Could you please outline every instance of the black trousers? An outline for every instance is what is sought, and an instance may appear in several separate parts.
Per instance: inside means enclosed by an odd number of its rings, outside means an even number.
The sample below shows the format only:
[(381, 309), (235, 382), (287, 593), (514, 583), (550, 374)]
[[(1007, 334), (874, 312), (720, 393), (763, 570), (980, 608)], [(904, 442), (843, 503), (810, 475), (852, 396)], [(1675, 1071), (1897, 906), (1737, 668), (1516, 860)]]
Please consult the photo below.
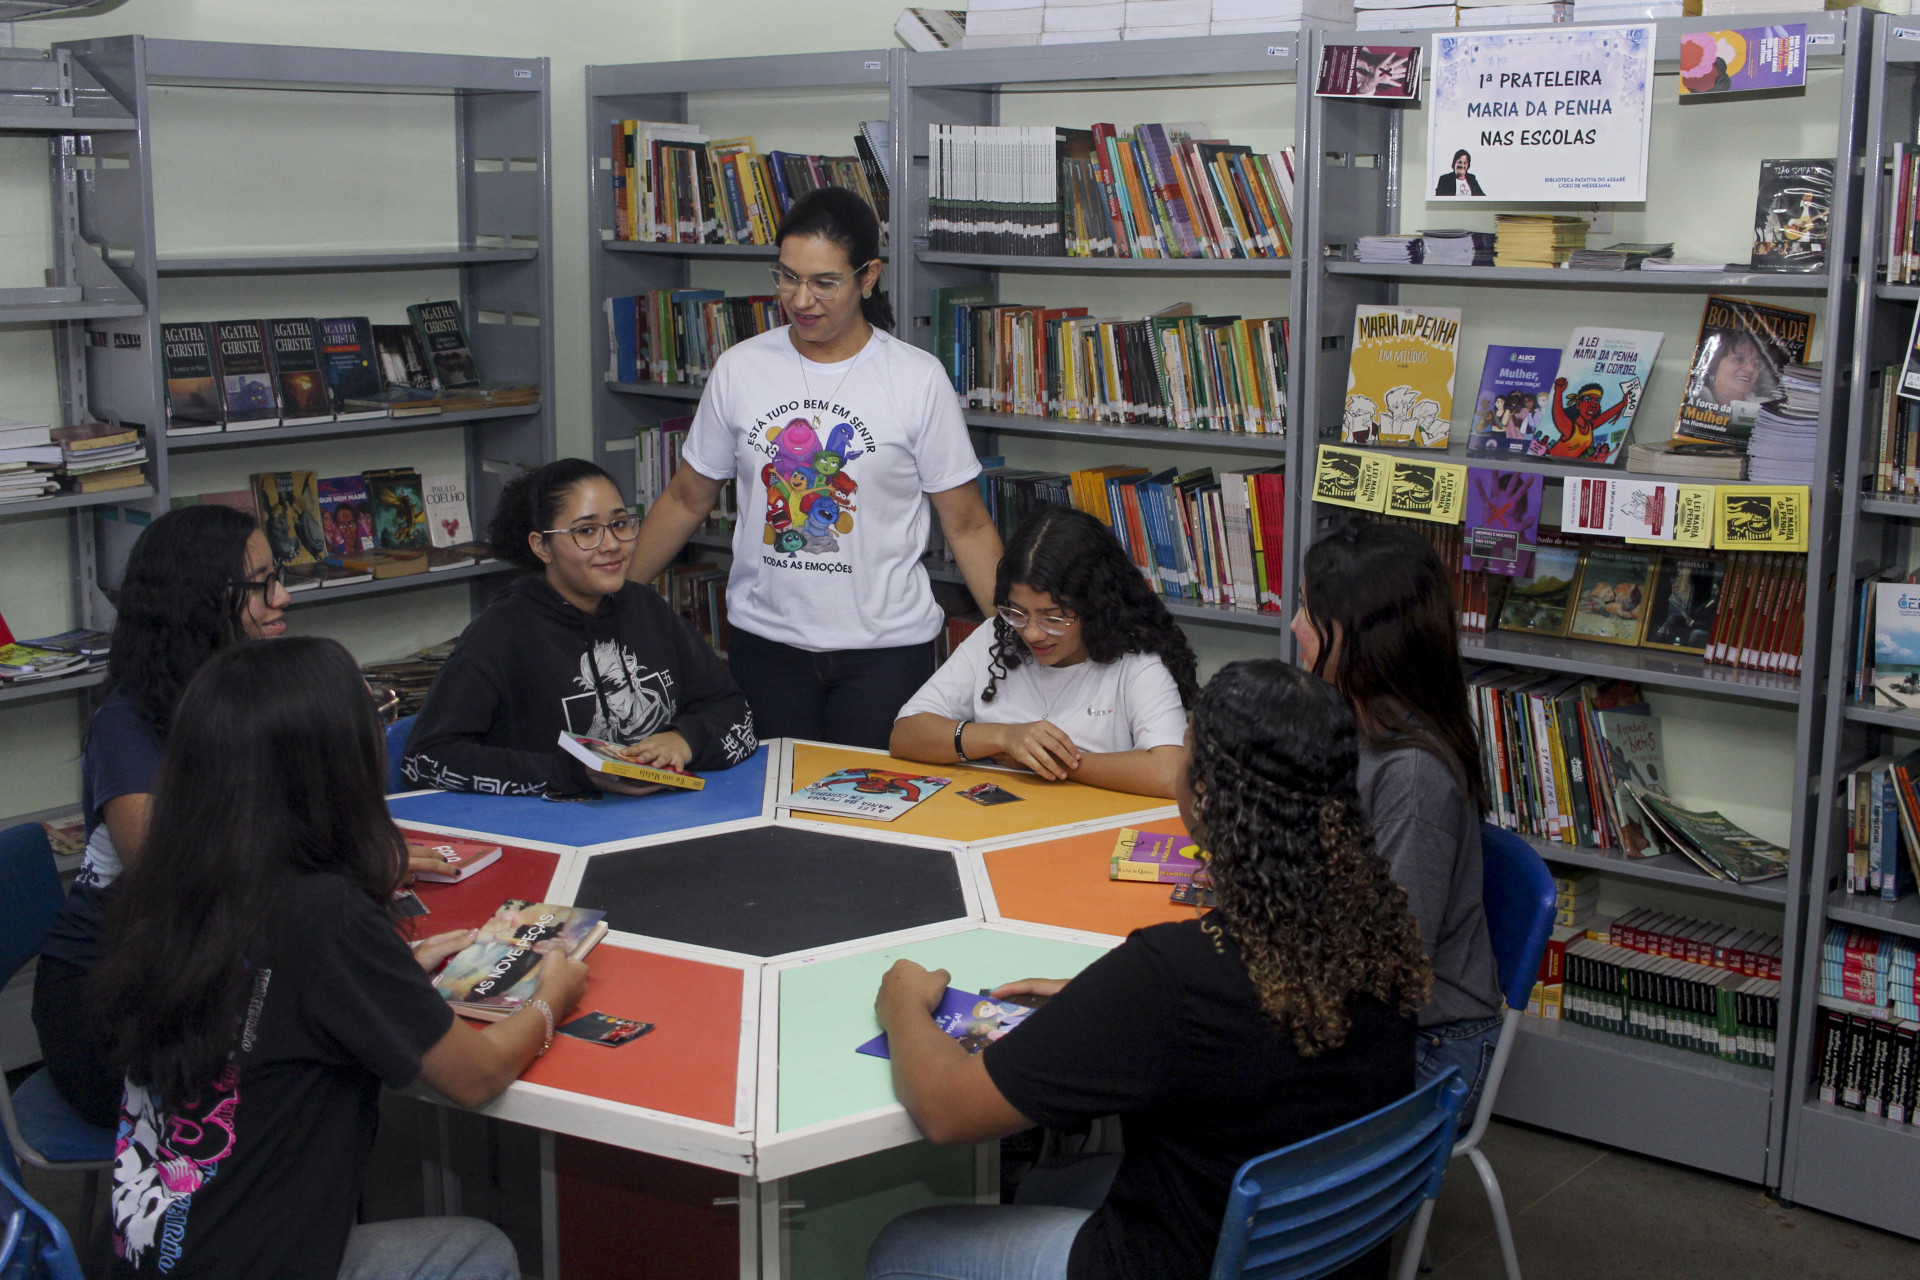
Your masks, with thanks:
[(57, 1091), (90, 1124), (110, 1128), (118, 1124), (123, 1085), (122, 1075), (106, 1063), (104, 1042), (98, 1022), (86, 1013), (85, 989), (89, 976), (88, 970), (42, 955), (36, 969), (32, 1016), (46, 1069)]
[(793, 737), (885, 750), (888, 746), (892, 725), (901, 706), (931, 677), (935, 668), (933, 643), (853, 651), (811, 652), (757, 636), (735, 625), (731, 627), (728, 645), (730, 671), (753, 710), (756, 732), (760, 738)]

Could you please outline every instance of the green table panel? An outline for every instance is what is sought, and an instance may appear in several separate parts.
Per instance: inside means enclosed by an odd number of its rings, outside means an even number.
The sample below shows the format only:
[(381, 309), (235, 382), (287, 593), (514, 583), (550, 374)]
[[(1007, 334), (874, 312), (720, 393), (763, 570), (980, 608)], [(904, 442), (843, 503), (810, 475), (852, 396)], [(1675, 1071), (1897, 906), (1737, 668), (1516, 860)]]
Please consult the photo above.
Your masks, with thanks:
[(1106, 952), (1099, 946), (980, 929), (799, 965), (780, 971), (779, 1133), (868, 1111), (895, 1103), (888, 1061), (854, 1051), (879, 1031), (872, 1008), (882, 974), (899, 958), (909, 958), (931, 969), (948, 968), (954, 986), (973, 991), (1026, 977), (1072, 977)]
[(879, 1233), (893, 1219), (912, 1210), (942, 1204), (963, 1204), (973, 1202), (973, 1146), (937, 1147), (927, 1142), (917, 1142), (801, 1174), (788, 1180), (786, 1196), (807, 1206), (789, 1214), (791, 1280), (845, 1280), (864, 1275), (868, 1250)]

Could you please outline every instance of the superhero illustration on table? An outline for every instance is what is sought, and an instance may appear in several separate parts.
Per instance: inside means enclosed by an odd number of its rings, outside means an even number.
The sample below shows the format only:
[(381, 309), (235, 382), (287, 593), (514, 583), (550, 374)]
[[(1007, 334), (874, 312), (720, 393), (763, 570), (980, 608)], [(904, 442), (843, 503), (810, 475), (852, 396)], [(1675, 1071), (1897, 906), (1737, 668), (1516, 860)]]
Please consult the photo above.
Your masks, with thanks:
[(814, 556), (840, 551), (836, 534), (847, 534), (853, 529), (854, 496), (859, 486), (845, 471), (846, 466), (865, 452), (853, 448), (854, 426), (844, 422), (832, 428), (823, 447), (818, 432), (818, 422), (796, 417), (771, 429), (774, 458), (762, 467), (761, 478), (766, 488), (767, 502), (764, 539), (779, 553), (789, 556), (803, 551)]

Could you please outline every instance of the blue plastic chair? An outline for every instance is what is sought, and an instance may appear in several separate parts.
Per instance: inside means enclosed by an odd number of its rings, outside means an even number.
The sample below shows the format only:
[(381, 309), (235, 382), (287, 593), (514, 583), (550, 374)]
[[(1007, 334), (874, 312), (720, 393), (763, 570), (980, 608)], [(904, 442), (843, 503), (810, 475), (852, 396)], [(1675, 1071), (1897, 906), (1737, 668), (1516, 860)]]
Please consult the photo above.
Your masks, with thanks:
[(25, 1193), (8, 1162), (0, 1162), (0, 1280), (82, 1280), (82, 1269), (69, 1236), (58, 1219)]
[(1338, 1270), (1386, 1241), (1440, 1191), (1466, 1087), (1450, 1068), (1429, 1084), (1365, 1117), (1247, 1162), (1235, 1175), (1211, 1272), (1211, 1280), (1312, 1280)]
[[(1483, 903), (1506, 1009), (1494, 1057), (1471, 1126), (1454, 1144), (1453, 1155), (1470, 1159), (1487, 1195), (1501, 1250), (1507, 1280), (1522, 1280), (1504, 1199), (1496, 1176), (1478, 1145), (1491, 1117), (1499, 1087), (1553, 927), (1556, 895), (1552, 877), (1540, 855), (1521, 836), (1490, 824), (1482, 824)], [(1399, 1280), (1410, 1280), (1420, 1262), (1433, 1207), (1430, 1201), (1417, 1212), (1404, 1254)]]
[(393, 794), (409, 789), (402, 772), (402, 766), (413, 725), (417, 719), (417, 714), (400, 718), (386, 728), (387, 758), (387, 794)]
[[(43, 1068), (29, 1076), (11, 1096), (0, 1088), (0, 1121), (17, 1161), (42, 1170), (87, 1173), (87, 1203), (96, 1201), (99, 1174), (113, 1167), (116, 1131), (89, 1124), (62, 1099)], [(64, 896), (44, 828), (35, 822), (0, 831), (0, 911), (10, 923), (0, 934), (0, 985), (11, 978), (39, 949)]]

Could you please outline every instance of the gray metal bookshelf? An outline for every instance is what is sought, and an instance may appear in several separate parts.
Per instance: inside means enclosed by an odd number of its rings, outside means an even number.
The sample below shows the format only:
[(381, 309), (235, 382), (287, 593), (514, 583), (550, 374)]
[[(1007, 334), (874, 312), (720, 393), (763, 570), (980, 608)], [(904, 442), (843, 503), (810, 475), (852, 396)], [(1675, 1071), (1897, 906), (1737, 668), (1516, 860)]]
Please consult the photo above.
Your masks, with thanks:
[[(1266, 260), (1219, 259), (1044, 257), (931, 250), (927, 244), (929, 126), (940, 124), (984, 125), (1001, 123), (1005, 104), (1018, 96), (1107, 91), (1138, 93), (1147, 112), (1128, 119), (1159, 119), (1148, 104), (1154, 90), (1252, 88), (1269, 91), (1292, 113), (1295, 154), (1304, 158), (1308, 145), (1299, 76), (1304, 35), (1298, 30), (1253, 35), (940, 52), (905, 56), (895, 143), (901, 177), (896, 203), (911, 221), (899, 233), (898, 301), (907, 339), (930, 347), (932, 299), (935, 289), (999, 281), (1005, 297), (1015, 288), (1027, 290), (1029, 301), (1071, 305), (1077, 288), (1111, 277), (1149, 277), (1169, 289), (1205, 288), (1210, 281), (1249, 280), (1280, 285), (1271, 313), (1291, 316), (1286, 432), (1267, 435), (1070, 420), (971, 410), (964, 413), (982, 457), (1000, 454), (1008, 437), (1057, 440), (1089, 446), (1087, 467), (1114, 462), (1142, 447), (1182, 455), (1236, 455), (1285, 466), (1290, 476), (1299, 476), (1300, 367), (1300, 289), (1293, 283), (1304, 271), (1304, 213), (1296, 207), (1292, 257)], [(1277, 614), (1237, 610), (1196, 601), (1167, 602), (1181, 621), (1269, 632), (1290, 653), (1293, 574), (1283, 571), (1283, 609)], [(1050, 123), (1081, 128), (1091, 121), (1060, 117)]]
[[(894, 118), (895, 81), (903, 50), (886, 49), (828, 53), (595, 66), (586, 67), (587, 145), (590, 178), (589, 207), (591, 333), (595, 358), (592, 415), (595, 460), (623, 479), (632, 473), (636, 434), (666, 419), (690, 414), (701, 393), (700, 385), (610, 381), (608, 299), (690, 286), (697, 263), (775, 262), (778, 250), (772, 246), (623, 241), (614, 239), (611, 127), (616, 120), (631, 119), (699, 123), (698, 94), (765, 94), (768, 101), (768, 125), (753, 135), (763, 152), (779, 144), (781, 110), (805, 109), (806, 95), (827, 92), (839, 102), (868, 90), (874, 99), (844, 120), (848, 151), (862, 119)], [(900, 194), (894, 191), (884, 257), (896, 272)]]
[(1838, 539), (1830, 561), (1832, 612), (1827, 660), (1817, 830), (1808, 858), (1806, 883), (1810, 899), (1801, 947), (1807, 961), (1795, 978), (1799, 994), (1793, 1022), (1797, 1061), (1781, 1092), (1787, 1113), (1782, 1198), (1920, 1238), (1920, 1128), (1822, 1102), (1817, 1095), (1820, 948), (1829, 923), (1858, 926), (1920, 938), (1920, 897), (1892, 903), (1845, 892), (1849, 816), (1845, 813), (1847, 773), (1884, 752), (1904, 753), (1920, 745), (1920, 713), (1871, 704), (1871, 692), (1851, 690), (1857, 646), (1874, 642), (1858, 633), (1857, 591), (1864, 576), (1883, 566), (1910, 562), (1920, 507), (1910, 500), (1867, 494), (1877, 452), (1881, 398), (1893, 393), (1880, 371), (1901, 364), (1920, 287), (1879, 283), (1885, 265), (1884, 241), (1892, 215), (1885, 166), (1897, 141), (1912, 147), (1920, 127), (1920, 35), (1898, 18), (1873, 23), (1864, 90), (1864, 163), (1860, 168), (1859, 284), (1845, 405), (1854, 429), (1830, 466), (1838, 479)]
[[(1509, 1065), (1496, 1109), (1507, 1117), (1770, 1186), (1781, 1183), (1789, 1103), (1801, 1096), (1803, 1041), (1789, 1033), (1811, 990), (1811, 966), (1802, 965), (1811, 887), (1820, 884), (1816, 834), (1822, 727), (1841, 707), (1819, 677), (1831, 652), (1832, 596), (1818, 589), (1807, 592), (1804, 678), (1715, 667), (1689, 655), (1504, 633), (1462, 636), (1462, 654), (1470, 662), (1637, 682), (1651, 689), (1733, 699), (1780, 709), (1793, 717), (1795, 763), (1790, 823), (1791, 871), (1786, 878), (1749, 886), (1717, 880), (1675, 855), (1633, 862), (1602, 851), (1534, 842), (1553, 862), (1601, 871), (1630, 899), (1635, 884), (1685, 891), (1781, 912), (1783, 983), (1779, 1062), (1773, 1070), (1741, 1066), (1582, 1026), (1529, 1020)], [(1402, 155), (1423, 142), (1407, 133), (1407, 112), (1367, 101), (1311, 98), (1305, 127), (1304, 216), (1308, 230), (1306, 297), (1297, 343), (1312, 356), (1299, 371), (1302, 386), (1301, 481), (1291, 494), (1289, 544), (1296, 559), (1341, 513), (1312, 502), (1305, 484), (1316, 445), (1338, 442), (1355, 305), (1396, 303), (1402, 286), (1442, 286), (1472, 325), (1476, 288), (1537, 289), (1543, 310), (1575, 290), (1588, 323), (1605, 323), (1607, 309), (1643, 291), (1788, 294), (1787, 303), (1821, 311), (1820, 359), (1829, 372), (1820, 409), (1820, 433), (1812, 500), (1808, 582), (1822, 583), (1833, 570), (1841, 515), (1836, 475), (1847, 421), (1855, 294), (1853, 187), (1837, 183), (1829, 268), (1813, 277), (1781, 277), (1742, 272), (1616, 272), (1359, 263), (1351, 253), (1359, 235), (1399, 233), (1403, 206)], [(1871, 18), (1863, 11), (1793, 15), (1808, 26), (1812, 70), (1843, 80), (1832, 119), (1808, 115), (1809, 127), (1832, 130), (1843, 175), (1861, 153)], [(1657, 70), (1668, 77), (1676, 71), (1680, 36), (1700, 19), (1660, 19), (1657, 25)], [(1552, 484), (1582, 474), (1622, 474), (1540, 459), (1500, 459), (1495, 466), (1540, 473)], [(1317, 32), (1307, 41), (1306, 65), (1317, 65), (1321, 46), (1368, 44), (1374, 34)], [(1458, 443), (1443, 455), (1451, 462), (1475, 462)], [(1727, 217), (1744, 219), (1749, 205), (1729, 200)], [(1431, 450), (1391, 450), (1433, 459)]]

